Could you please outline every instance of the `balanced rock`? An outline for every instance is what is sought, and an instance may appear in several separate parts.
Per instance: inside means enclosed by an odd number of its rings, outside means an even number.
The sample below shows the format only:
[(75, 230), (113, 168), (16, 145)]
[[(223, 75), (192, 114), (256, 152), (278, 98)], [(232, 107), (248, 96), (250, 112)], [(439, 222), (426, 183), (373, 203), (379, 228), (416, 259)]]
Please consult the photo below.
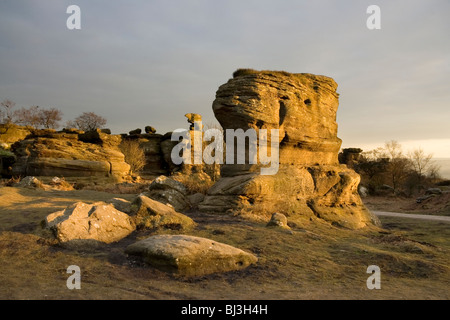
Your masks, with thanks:
[(139, 195), (132, 203), (130, 213), (133, 216), (137, 226), (141, 228), (160, 229), (187, 230), (193, 228), (196, 224), (191, 218), (176, 211), (171, 207), (162, 203), (149, 198), (143, 195)]
[(52, 230), (57, 240), (62, 243), (77, 240), (91, 240), (106, 243), (110, 243), (118, 241), (127, 236), (136, 229), (131, 217), (126, 214), (115, 209), (113, 205), (102, 202), (97, 202), (93, 204), (89, 204), (78, 202), (63, 210), (51, 214), (46, 217), (44, 221), (47, 228)]
[(127, 247), (126, 252), (127, 254), (140, 257), (148, 264), (161, 270), (186, 276), (199, 276), (207, 274), (243, 269), (257, 262), (257, 257), (240, 249), (208, 239), (185, 235), (156, 235), (135, 243)]
[(360, 180), (359, 175), (344, 165), (339, 165), (338, 158), (341, 142), (337, 135), (336, 114), (339, 102), (336, 82), (329, 77), (310, 74), (293, 74), (285, 72), (271, 71), (238, 70), (227, 83), (219, 87), (212, 107), (215, 115), (224, 130), (229, 129), (254, 129), (258, 134), (261, 129), (268, 129), (266, 149), (270, 155), (272, 142), (271, 129), (278, 129), (278, 139), (273, 141), (279, 151), (278, 171), (274, 175), (260, 175), (262, 163), (224, 164), (221, 168), (221, 179), (208, 191), (208, 195), (199, 207), (202, 211), (223, 213), (228, 211), (257, 214), (268, 217), (274, 212), (280, 212), (289, 217), (295, 216), (309, 220), (322, 219), (334, 224), (350, 228), (360, 228), (378, 222), (377, 218), (367, 210), (361, 200), (357, 190)]
[(147, 134), (152, 134), (156, 133), (156, 129), (154, 127), (150, 126), (146, 126), (144, 129)]
[[(190, 124), (190, 130), (192, 130), (196, 129), (195, 126), (195, 122), (200, 122), (202, 121), (202, 117), (200, 114), (192, 113), (187, 113), (189, 114), (185, 114), (185, 116)], [(203, 128), (197, 128), (201, 130)]]

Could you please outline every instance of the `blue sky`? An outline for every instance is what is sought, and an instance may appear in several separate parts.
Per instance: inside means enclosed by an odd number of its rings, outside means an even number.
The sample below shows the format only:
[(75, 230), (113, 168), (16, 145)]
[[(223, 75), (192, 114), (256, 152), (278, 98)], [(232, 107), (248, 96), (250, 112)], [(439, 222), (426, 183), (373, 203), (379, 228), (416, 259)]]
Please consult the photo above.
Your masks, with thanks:
[[(16, 102), (18, 107), (25, 106), (57, 107), (64, 112), (64, 120), (69, 120), (86, 111), (93, 111), (106, 117), (113, 133), (122, 133), (151, 124), (161, 133), (188, 126), (183, 114), (191, 112), (202, 114), (206, 123), (215, 122), (211, 106), (218, 87), (227, 81), (238, 68), (270, 69), (321, 74), (334, 78), (339, 85), (340, 105), (338, 112), (339, 137), (343, 140), (343, 147), (362, 147), (368, 149), (393, 139), (401, 142), (406, 149), (420, 146), (437, 157), (450, 157), (450, 44), (448, 40), (450, 4), (448, 0), (347, 1), (325, 0), (308, 1), (296, 0), (233, 0), (107, 1), (1, 0), (0, 5), (0, 100), (8, 98)], [(76, 3), (81, 9), (81, 30), (68, 30), (66, 7)], [(366, 8), (374, 3), (381, 8), (381, 30), (368, 30)]]

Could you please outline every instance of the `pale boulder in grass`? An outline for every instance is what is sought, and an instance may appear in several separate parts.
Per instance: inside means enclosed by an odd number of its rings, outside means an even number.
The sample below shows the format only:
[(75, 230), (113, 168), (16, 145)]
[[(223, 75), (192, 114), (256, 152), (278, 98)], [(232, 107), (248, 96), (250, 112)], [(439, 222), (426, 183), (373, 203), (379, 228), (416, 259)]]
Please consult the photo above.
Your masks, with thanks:
[(290, 229), (289, 225), (288, 227), (288, 222), (287, 218), (284, 214), (278, 213), (274, 213), (272, 216), (270, 221), (268, 222), (267, 227), (277, 227), (285, 229)]
[(154, 267), (164, 271), (185, 276), (199, 276), (207, 274), (237, 270), (243, 269), (257, 262), (257, 257), (242, 250), (229, 245), (217, 242), (210, 239), (185, 235), (157, 235), (137, 242), (127, 247), (126, 253), (132, 256), (142, 257), (143, 261)]
[(97, 202), (93, 204), (89, 204), (78, 202), (69, 206), (65, 209), (51, 214), (46, 217), (44, 221), (46, 227), (52, 230), (57, 240), (63, 243), (75, 240), (93, 240), (105, 243), (117, 242), (127, 236), (136, 229), (131, 217), (126, 214), (115, 209), (113, 205), (102, 202)]

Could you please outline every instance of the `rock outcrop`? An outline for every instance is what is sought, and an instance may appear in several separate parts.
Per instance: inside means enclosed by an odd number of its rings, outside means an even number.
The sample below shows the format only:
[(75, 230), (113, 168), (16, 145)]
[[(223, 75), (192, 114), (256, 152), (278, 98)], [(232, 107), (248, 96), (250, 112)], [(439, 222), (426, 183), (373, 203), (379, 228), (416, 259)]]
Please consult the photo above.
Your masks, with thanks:
[(127, 247), (126, 253), (132, 256), (136, 256), (141, 258), (150, 265), (164, 271), (185, 276), (200, 276), (213, 273), (224, 272), (243, 269), (257, 262), (257, 257), (240, 249), (221, 243), (209, 239), (185, 235), (156, 235), (135, 243)]
[(33, 135), (29, 135), (26, 139), (19, 141), (12, 145), (11, 150), (16, 154), (16, 161), (12, 167), (12, 174), (18, 176), (51, 176), (74, 177), (96, 177), (111, 178), (117, 181), (121, 181), (127, 177), (131, 168), (125, 161), (123, 153), (119, 150), (118, 146), (122, 138), (117, 135), (111, 135), (104, 133), (100, 130), (85, 133), (73, 132), (58, 132), (46, 130), (37, 130)]
[[(285, 72), (245, 70), (238, 70), (230, 80), (218, 89), (213, 105), (213, 111), (223, 129), (253, 129), (257, 132), (262, 129), (278, 129), (279, 161), (279, 169), (275, 175), (260, 175), (261, 163), (253, 164), (223, 164), (221, 172), (221, 179), (208, 191), (208, 195), (199, 207), (203, 211), (224, 213), (228, 211), (247, 213), (269, 217), (274, 212), (284, 213), (288, 218), (322, 219), (338, 225), (350, 228), (360, 228), (378, 221), (364, 206), (357, 191), (360, 178), (358, 174), (338, 162), (338, 153), (342, 142), (337, 136), (336, 114), (338, 105), (337, 83), (329, 77), (310, 74), (292, 74)], [(270, 155), (271, 136), (268, 136), (267, 144)]]

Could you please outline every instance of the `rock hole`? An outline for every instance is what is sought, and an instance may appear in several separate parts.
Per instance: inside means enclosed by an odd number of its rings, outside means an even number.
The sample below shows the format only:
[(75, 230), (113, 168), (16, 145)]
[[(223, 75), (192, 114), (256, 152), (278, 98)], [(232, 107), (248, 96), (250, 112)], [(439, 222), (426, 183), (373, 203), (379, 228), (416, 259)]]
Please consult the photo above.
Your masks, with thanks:
[(236, 261), (236, 265), (240, 267), (241, 266), (243, 266), (243, 262), (242, 261), (238, 261), (237, 263)]
[(309, 99), (305, 99), (307, 100), (304, 100), (305, 105), (310, 106), (311, 104), (311, 100)]
[(279, 111), (279, 126), (281, 126), (284, 121), (285, 117), (286, 117), (287, 109), (283, 101), (279, 101), (280, 106)]

